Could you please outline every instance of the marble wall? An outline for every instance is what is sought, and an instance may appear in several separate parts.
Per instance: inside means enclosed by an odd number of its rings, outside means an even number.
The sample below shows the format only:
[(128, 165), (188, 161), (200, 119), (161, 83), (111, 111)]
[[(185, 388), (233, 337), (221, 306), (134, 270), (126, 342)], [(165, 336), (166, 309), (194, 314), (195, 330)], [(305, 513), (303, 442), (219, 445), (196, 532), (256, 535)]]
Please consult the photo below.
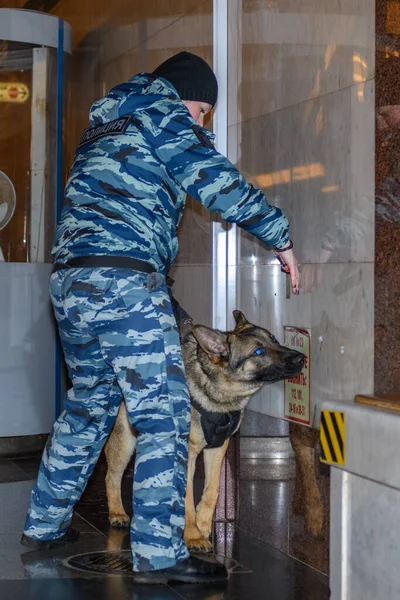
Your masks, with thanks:
[[(291, 221), (291, 233), (297, 257), (301, 265), (301, 294), (297, 298), (288, 294), (285, 279), (271, 251), (246, 233), (238, 230), (236, 251), (230, 255), (229, 267), (235, 292), (230, 294), (230, 308), (241, 308), (249, 319), (270, 329), (281, 340), (284, 324), (311, 330), (311, 411), (316, 427), (319, 416), (318, 406), (325, 398), (350, 399), (360, 390), (371, 393), (373, 389), (374, 329), (374, 6), (373, 0), (350, 0), (339, 2), (310, 0), (299, 2), (291, 0), (242, 0), (231, 9), (230, 28), (231, 44), (231, 72), (235, 71), (232, 61), (237, 61), (239, 75), (237, 100), (230, 94), (229, 128), (230, 154), (236, 159), (238, 166), (267, 196), (269, 202), (282, 208)], [(277, 417), (283, 417), (283, 383), (264, 388), (251, 402), (250, 408)]]
[[(310, 406), (311, 426), (318, 427), (321, 403), (325, 400), (352, 400), (361, 389), (372, 394), (374, 387), (374, 248), (375, 209), (374, 202), (374, 80), (375, 58), (374, 29), (374, 0), (275, 0), (234, 0), (229, 6), (229, 156), (254, 185), (262, 189), (270, 202), (282, 208), (291, 222), (291, 234), (301, 271), (301, 294), (293, 297), (272, 251), (240, 229), (235, 232), (236, 245), (228, 254), (228, 278), (227, 311), (228, 325), (232, 324), (230, 313), (233, 308), (240, 308), (251, 321), (269, 329), (282, 341), (284, 325), (308, 329), (311, 335)], [(288, 553), (322, 571), (328, 571), (329, 479), (320, 471), (317, 481), (325, 508), (324, 539), (317, 540), (305, 531), (303, 520), (291, 516), (288, 525)], [(283, 382), (264, 387), (250, 402), (250, 410), (281, 419), (285, 416)]]

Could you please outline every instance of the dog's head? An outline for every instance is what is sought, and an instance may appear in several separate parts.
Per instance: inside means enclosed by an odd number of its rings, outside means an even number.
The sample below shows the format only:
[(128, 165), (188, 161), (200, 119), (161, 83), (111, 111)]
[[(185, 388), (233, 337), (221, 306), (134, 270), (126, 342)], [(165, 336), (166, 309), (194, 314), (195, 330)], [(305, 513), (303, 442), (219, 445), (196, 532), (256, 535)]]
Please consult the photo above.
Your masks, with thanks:
[(304, 354), (281, 345), (274, 336), (267, 330), (249, 323), (244, 315), (236, 309), (233, 313), (237, 325), (233, 331), (224, 333), (202, 326), (194, 326), (192, 332), (198, 343), (202, 362), (206, 367), (206, 361), (210, 362), (214, 376), (223, 371), (224, 378), (232, 381), (232, 383), (253, 384), (258, 387), (267, 382), (275, 382), (282, 379), (293, 377), (302, 370), (305, 358)]

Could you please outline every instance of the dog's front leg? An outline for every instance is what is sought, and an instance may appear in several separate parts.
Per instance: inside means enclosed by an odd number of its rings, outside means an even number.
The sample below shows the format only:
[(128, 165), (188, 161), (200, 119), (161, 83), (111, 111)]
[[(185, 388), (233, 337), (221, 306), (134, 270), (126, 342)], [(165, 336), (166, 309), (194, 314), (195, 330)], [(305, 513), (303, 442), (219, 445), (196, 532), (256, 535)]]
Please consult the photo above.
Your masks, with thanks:
[(212, 547), (209, 541), (203, 537), (196, 524), (196, 514), (194, 500), (193, 482), (197, 457), (200, 451), (194, 442), (189, 441), (188, 469), (187, 480), (187, 486), (185, 500), (185, 520), (184, 539), (188, 549), (198, 551), (208, 551), (212, 549)]
[(133, 432), (128, 419), (125, 403), (122, 402), (117, 416), (115, 424), (105, 447), (105, 453), (107, 461), (107, 472), (105, 480), (110, 524), (115, 527), (128, 527), (130, 523), (130, 519), (123, 507), (121, 495), (121, 484), (123, 474), (134, 452), (136, 444), (136, 437)]
[(205, 486), (201, 500), (197, 508), (196, 521), (197, 526), (204, 538), (208, 539), (211, 533), (213, 518), (218, 498), (222, 463), (226, 453), (229, 443), (228, 438), (220, 448), (212, 448), (204, 450), (205, 480)]

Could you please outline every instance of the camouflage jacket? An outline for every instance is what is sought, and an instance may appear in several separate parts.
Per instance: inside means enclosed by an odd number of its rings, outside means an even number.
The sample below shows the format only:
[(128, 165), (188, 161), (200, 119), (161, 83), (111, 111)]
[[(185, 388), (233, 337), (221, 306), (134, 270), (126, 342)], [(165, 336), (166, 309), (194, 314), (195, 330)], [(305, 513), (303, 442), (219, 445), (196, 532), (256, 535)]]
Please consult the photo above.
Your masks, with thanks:
[(214, 149), (213, 134), (197, 125), (171, 84), (165, 80), (148, 74), (139, 74), (128, 81), (113, 88), (106, 97), (94, 103), (90, 112), (90, 127), (84, 131), (79, 142), (65, 192), (65, 200), (53, 250), (54, 260), (62, 262), (76, 256), (99, 255), (129, 256), (149, 262), (161, 272), (168, 272), (178, 253), (177, 229), (183, 212), (187, 193), (203, 204), (208, 210), (218, 212), (226, 221), (236, 223), (269, 245), (283, 246), (288, 240), (288, 221), (280, 209), (269, 205), (263, 193), (254, 189), (228, 160)]

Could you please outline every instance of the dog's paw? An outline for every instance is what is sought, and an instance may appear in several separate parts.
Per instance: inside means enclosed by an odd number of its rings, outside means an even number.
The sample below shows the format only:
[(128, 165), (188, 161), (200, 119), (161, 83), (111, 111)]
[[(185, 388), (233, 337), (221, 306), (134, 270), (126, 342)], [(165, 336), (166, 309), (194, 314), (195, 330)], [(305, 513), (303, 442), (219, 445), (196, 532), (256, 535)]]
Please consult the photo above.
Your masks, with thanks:
[(112, 527), (119, 528), (128, 528), (130, 525), (130, 517), (125, 513), (121, 513), (123, 514), (110, 514), (109, 519), (110, 524)]
[(184, 534), (184, 540), (186, 545), (188, 549), (192, 551), (205, 552), (210, 552), (213, 548), (211, 542), (203, 536), (196, 526), (192, 526), (185, 529)]
[(203, 537), (198, 538), (186, 540), (186, 545), (189, 550), (189, 551), (196, 552), (212, 552), (213, 548), (213, 547), (210, 541)]

